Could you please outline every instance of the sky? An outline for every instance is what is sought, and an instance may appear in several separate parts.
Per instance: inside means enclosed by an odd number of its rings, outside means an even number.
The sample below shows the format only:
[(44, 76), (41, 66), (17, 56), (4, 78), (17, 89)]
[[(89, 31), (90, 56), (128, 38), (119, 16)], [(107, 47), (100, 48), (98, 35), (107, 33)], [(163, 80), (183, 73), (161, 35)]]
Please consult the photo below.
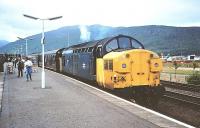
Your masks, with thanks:
[(85, 26), (90, 25), (97, 24), (116, 27), (121, 26), (126, 26), (124, 27), (133, 26), (156, 25), (178, 26), (183, 27), (197, 26), (200, 27), (200, 0), (0, 0), (0, 40), (6, 40), (11, 42), (17, 40), (17, 37), (21, 37), (23, 38), (43, 32), (42, 31), (42, 21), (30, 19), (23, 16), (23, 14), (29, 15), (43, 19), (48, 18), (59, 16), (63, 16), (63, 18), (57, 20), (51, 21), (46, 20), (44, 23), (45, 27), (45, 31), (55, 30), (61, 27), (68, 26), (76, 25)]

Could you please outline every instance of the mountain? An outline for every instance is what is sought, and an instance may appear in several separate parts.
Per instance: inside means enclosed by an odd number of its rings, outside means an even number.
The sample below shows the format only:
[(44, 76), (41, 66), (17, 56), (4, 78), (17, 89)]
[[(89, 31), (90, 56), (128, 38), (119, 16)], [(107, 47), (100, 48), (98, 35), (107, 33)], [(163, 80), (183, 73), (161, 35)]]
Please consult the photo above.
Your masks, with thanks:
[(0, 40), (0, 47), (1, 47), (9, 43), (9, 42), (4, 40)]
[[(113, 27), (97, 25), (92, 25), (90, 26), (71, 26), (63, 27), (53, 31), (45, 32), (45, 51), (58, 49), (61, 48), (91, 40), (95, 40), (103, 38), (120, 34), (130, 35), (144, 44), (145, 48), (151, 50), (155, 52), (160, 53), (175, 55), (188, 55), (193, 54), (200, 55), (200, 27), (181, 27), (163, 26), (151, 25), (147, 26), (127, 27)], [(25, 54), (25, 41), (19, 40), (8, 44), (0, 48), (0, 52), (7, 53), (20, 53)], [(41, 38), (41, 34), (36, 34), (27, 38), (35, 38), (32, 40), (28, 41), (28, 53), (36, 53), (41, 52), (41, 44), (40, 42)]]

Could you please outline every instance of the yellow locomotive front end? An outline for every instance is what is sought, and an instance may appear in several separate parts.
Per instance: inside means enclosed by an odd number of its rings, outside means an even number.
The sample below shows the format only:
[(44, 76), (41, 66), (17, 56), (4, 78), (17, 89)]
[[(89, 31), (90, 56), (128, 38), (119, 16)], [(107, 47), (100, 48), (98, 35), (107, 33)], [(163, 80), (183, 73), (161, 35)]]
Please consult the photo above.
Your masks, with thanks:
[[(136, 102), (141, 103), (155, 104), (157, 103), (159, 98), (163, 94), (164, 88), (160, 86), (160, 73), (162, 70), (163, 66), (162, 61), (157, 54), (153, 52), (140, 47), (138, 48), (132, 49), (133, 45), (132, 43), (132, 46), (128, 46), (125, 48), (120, 48), (120, 43), (125, 45), (124, 40), (120, 42), (120, 38), (116, 41), (118, 45), (119, 46), (113, 44), (114, 41), (111, 41), (105, 46), (108, 53), (106, 54), (101, 58), (97, 58), (96, 63), (97, 64), (96, 69), (97, 72), (96, 77), (97, 83), (101, 86), (114, 90), (117, 90), (122, 92), (127, 95), (132, 97), (133, 96), (136, 101)], [(112, 48), (114, 47), (118, 47), (116, 49)], [(126, 43), (128, 44), (129, 39)], [(111, 49), (110, 51), (109, 53), (109, 49)]]
[(136, 49), (138, 50), (129, 50), (121, 52), (113, 52), (109, 53), (103, 57), (103, 63), (104, 69), (101, 76), (105, 78), (101, 78), (101, 84), (107, 88), (113, 89), (118, 88), (124, 88), (138, 86), (158, 86), (160, 83), (160, 73), (162, 69), (162, 62), (157, 54), (154, 53), (150, 51), (141, 49)]

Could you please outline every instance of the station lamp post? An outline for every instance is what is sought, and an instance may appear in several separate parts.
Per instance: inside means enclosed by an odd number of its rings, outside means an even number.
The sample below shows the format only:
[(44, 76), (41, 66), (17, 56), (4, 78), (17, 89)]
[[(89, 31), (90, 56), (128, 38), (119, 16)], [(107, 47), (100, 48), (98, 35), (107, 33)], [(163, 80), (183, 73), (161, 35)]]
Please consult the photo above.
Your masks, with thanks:
[(23, 49), (21, 44), (20, 51), (20, 56), (22, 60), (22, 51)]
[(46, 18), (42, 19), (44, 18), (39, 18), (32, 16), (24, 14), (23, 15), (23, 16), (34, 20), (38, 20), (42, 21), (42, 36), (41, 40), (42, 48), (42, 76), (41, 80), (42, 78), (42, 83), (41, 88), (45, 88), (45, 78), (44, 63), (44, 42), (45, 38), (44, 31), (44, 21), (47, 20), (51, 20), (49, 21), (59, 19), (63, 17), (61, 16), (54, 17), (50, 18)]
[(27, 44), (28, 40), (33, 40), (33, 38), (26, 38), (16, 37), (21, 40), (25, 40), (26, 42), (26, 54), (24, 55), (28, 56), (28, 48)]

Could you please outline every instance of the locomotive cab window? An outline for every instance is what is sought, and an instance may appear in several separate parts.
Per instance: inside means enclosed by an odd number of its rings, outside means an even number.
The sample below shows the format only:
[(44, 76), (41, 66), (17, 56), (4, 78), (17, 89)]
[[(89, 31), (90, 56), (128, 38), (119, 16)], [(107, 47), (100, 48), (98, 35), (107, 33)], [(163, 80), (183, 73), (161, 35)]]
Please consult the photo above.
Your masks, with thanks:
[(142, 45), (138, 43), (138, 41), (132, 39), (131, 41), (132, 47), (133, 48), (138, 49), (142, 49), (144, 47)]
[(109, 52), (113, 50), (118, 49), (118, 44), (116, 39), (111, 41), (106, 45), (106, 51)]
[(130, 39), (128, 38), (122, 37), (118, 39), (119, 43), (119, 47), (120, 49), (124, 49), (131, 48), (131, 46)]

